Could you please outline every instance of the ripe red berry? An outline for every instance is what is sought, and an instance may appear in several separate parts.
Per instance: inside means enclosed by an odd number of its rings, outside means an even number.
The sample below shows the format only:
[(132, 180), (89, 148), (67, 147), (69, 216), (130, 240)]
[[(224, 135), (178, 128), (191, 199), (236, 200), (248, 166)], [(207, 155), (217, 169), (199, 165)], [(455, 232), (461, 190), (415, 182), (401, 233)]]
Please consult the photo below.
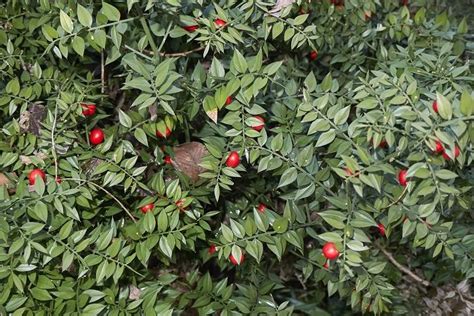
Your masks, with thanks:
[(227, 23), (227, 22), (223, 20), (218, 18), (219, 19), (217, 19), (213, 22), (215, 23), (217, 27), (222, 27), (226, 25)]
[(407, 185), (407, 177), (406, 179), (407, 170), (403, 169), (404, 170), (400, 170), (398, 174), (398, 180), (400, 184), (400, 185), (405, 186)]
[(55, 181), (57, 184), (61, 184), (62, 182), (62, 181), (61, 177), (57, 176), (55, 179)]
[(435, 100), (432, 105), (432, 107), (434, 111), (434, 112), (438, 113), (438, 105), (436, 100)]
[(261, 131), (264, 128), (265, 124), (264, 125), (265, 120), (262, 117), (258, 116), (253, 117), (263, 123), (252, 126), (252, 130), (253, 129), (257, 131)]
[[(454, 153), (455, 159), (460, 155), (460, 148), (456, 145), (454, 149)], [(447, 151), (443, 151), (443, 154), (442, 155), (444, 159), (449, 161), (450, 159), (451, 161), (451, 157), (445, 152)]]
[(315, 50), (314, 50), (310, 52), (309, 56), (310, 60), (314, 61), (315, 60), (316, 60), (318, 56), (318, 52)]
[(42, 178), (44, 182), (45, 180), (46, 182), (46, 175), (43, 170), (39, 169), (34, 169), (29, 173), (28, 177), (30, 186), (31, 185), (34, 185), (38, 176)]
[(241, 257), (240, 264), (235, 257), (231, 254), (229, 257), (229, 259), (233, 265), (241, 265), (244, 261), (244, 254), (241, 254)]
[(229, 96), (226, 98), (225, 105), (228, 105), (232, 103), (232, 98), (233, 97)]
[(401, 4), (404, 6), (407, 6), (409, 2), (409, 0), (401, 0)]
[(227, 159), (226, 160), (226, 166), (231, 168), (235, 168), (239, 165), (240, 161), (240, 158), (237, 152), (236, 151), (232, 151), (229, 155)]
[(170, 156), (165, 156), (164, 159), (164, 163), (167, 164), (172, 164), (172, 160)]
[(148, 204), (147, 204), (141, 207), (140, 209), (143, 214), (145, 214), (150, 211), (154, 209), (154, 204), (152, 203)]
[(158, 129), (156, 132), (156, 136), (160, 138), (166, 138), (170, 136), (171, 132), (171, 130), (167, 127), (166, 126), (165, 135), (163, 135)]
[(378, 223), (378, 228), (380, 235), (385, 236), (385, 227), (382, 223)]
[(330, 242), (326, 242), (328, 243), (325, 243), (322, 249), (323, 254), (327, 259), (332, 260), (336, 259), (339, 255), (339, 252), (336, 247), (334, 243)]
[(192, 33), (196, 31), (199, 27), (198, 25), (191, 25), (187, 26), (182, 27), (188, 32)]
[(215, 245), (213, 244), (211, 244), (208, 250), (208, 252), (210, 255), (214, 254), (217, 250)]
[(96, 112), (96, 105), (92, 104), (90, 104), (82, 103), (81, 105), (83, 109), (82, 112), (83, 115), (87, 117), (89, 116), (93, 116)]
[(266, 209), (266, 205), (262, 203), (259, 203), (258, 207), (257, 208), (257, 209), (260, 213), (264, 213)]
[(440, 154), (440, 153), (444, 153), (444, 147), (442, 143), (440, 142), (442, 141), (436, 140), (435, 145), (435, 153)]
[(387, 148), (388, 144), (386, 140), (381, 140), (381, 141), (378, 146), (380, 148)]
[(90, 141), (93, 145), (97, 145), (103, 142), (105, 137), (103, 132), (102, 129), (98, 128), (95, 128), (90, 132), (89, 137)]

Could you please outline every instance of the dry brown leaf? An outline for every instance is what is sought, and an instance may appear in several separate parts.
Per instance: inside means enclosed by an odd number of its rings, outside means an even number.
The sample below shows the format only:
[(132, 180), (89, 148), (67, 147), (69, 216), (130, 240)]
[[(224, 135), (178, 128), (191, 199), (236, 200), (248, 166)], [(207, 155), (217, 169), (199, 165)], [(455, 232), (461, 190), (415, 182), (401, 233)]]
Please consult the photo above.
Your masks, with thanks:
[(0, 171), (0, 186), (6, 185), (7, 187), (10, 183), (10, 180), (2, 173)]
[(207, 111), (206, 113), (211, 120), (215, 123), (217, 123), (218, 114), (218, 110), (217, 109), (213, 109), (215, 110)]
[(36, 102), (30, 105), (28, 110), (20, 114), (19, 124), (22, 132), (30, 132), (38, 136), (40, 135), (41, 121), (45, 118), (46, 114), (46, 109), (44, 105), (40, 102)]
[(174, 156), (172, 160), (172, 163), (175, 168), (190, 177), (193, 181), (197, 181), (199, 178), (199, 174), (206, 170), (199, 165), (203, 157), (208, 154), (208, 152), (204, 145), (198, 142), (190, 142), (174, 147)]
[(129, 285), (129, 299), (132, 300), (137, 300), (139, 299), (141, 294), (141, 290), (134, 285)]

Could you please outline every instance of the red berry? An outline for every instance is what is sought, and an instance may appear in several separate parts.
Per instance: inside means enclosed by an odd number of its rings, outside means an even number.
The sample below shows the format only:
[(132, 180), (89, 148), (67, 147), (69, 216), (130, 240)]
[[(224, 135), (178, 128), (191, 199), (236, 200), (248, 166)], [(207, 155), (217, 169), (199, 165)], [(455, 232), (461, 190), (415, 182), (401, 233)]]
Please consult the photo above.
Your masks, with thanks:
[(235, 168), (239, 165), (240, 161), (240, 158), (237, 152), (236, 151), (232, 151), (229, 155), (227, 159), (226, 160), (226, 166), (231, 168)]
[(83, 109), (82, 114), (87, 117), (88, 116), (93, 116), (96, 112), (96, 105), (92, 104), (88, 104), (82, 103), (81, 105)]
[(401, 0), (401, 4), (404, 6), (407, 6), (409, 2), (409, 0)]
[[(454, 149), (454, 153), (455, 159), (460, 155), (460, 148), (456, 145)], [(449, 161), (450, 159), (451, 161), (451, 157), (445, 152), (447, 151), (443, 151), (443, 154), (442, 155), (444, 159)]]
[(378, 146), (380, 148), (387, 148), (388, 144), (386, 141), (387, 140), (381, 140), (381, 141)]
[(199, 27), (198, 25), (191, 25), (187, 26), (182, 27), (187, 31), (191, 33), (195, 32)]
[(230, 260), (233, 265), (239, 265), (243, 263), (244, 261), (244, 254), (241, 254), (241, 259), (239, 264), (237, 260), (235, 259), (237, 258), (234, 258), (232, 254), (229, 257)]
[(455, 158), (457, 158), (460, 154), (460, 148), (457, 146), (455, 146), (454, 155), (455, 153)]
[(34, 169), (29, 173), (28, 177), (30, 186), (31, 185), (34, 185), (38, 176), (42, 178), (44, 182), (45, 180), (46, 182), (46, 175), (43, 170), (39, 169)]
[(438, 113), (438, 105), (436, 100), (435, 100), (432, 105), (432, 107), (434, 111), (434, 112)]
[(328, 243), (325, 243), (322, 249), (323, 254), (327, 259), (332, 260), (336, 259), (339, 255), (339, 252), (336, 247), (334, 243), (330, 242), (326, 242)]
[(140, 209), (143, 214), (145, 214), (150, 211), (154, 209), (154, 204), (152, 203), (148, 204), (147, 204), (141, 207)]
[(170, 156), (165, 156), (164, 159), (164, 163), (167, 164), (172, 164), (172, 160)]
[(156, 132), (156, 136), (160, 138), (166, 138), (170, 136), (171, 132), (171, 130), (167, 127), (166, 126), (165, 135), (163, 135), (158, 129)]
[(55, 179), (55, 181), (57, 184), (61, 184), (62, 182), (62, 181), (61, 177), (57, 176)]
[(257, 131), (260, 131), (264, 128), (265, 124), (264, 125), (265, 120), (261, 117), (259, 116), (255, 116), (254, 118), (260, 121), (261, 122), (263, 123), (261, 124), (259, 124), (252, 126), (252, 130), (253, 129)]
[(400, 184), (400, 185), (405, 186), (407, 185), (407, 177), (406, 179), (407, 170), (403, 169), (404, 170), (400, 170), (398, 174), (398, 180)]
[(378, 223), (378, 228), (380, 235), (385, 236), (385, 227), (382, 223)]
[(227, 22), (223, 20), (218, 18), (219, 19), (217, 19), (213, 22), (215, 23), (217, 27), (222, 27), (226, 25), (227, 23)]
[(211, 244), (208, 250), (208, 252), (210, 255), (214, 254), (217, 250), (215, 245), (213, 244)]
[(440, 140), (436, 140), (435, 143), (435, 148), (434, 152), (438, 154), (443, 153), (444, 151), (444, 147)]
[(233, 97), (229, 96), (226, 98), (225, 105), (228, 105), (232, 103), (232, 98)]
[(257, 209), (260, 213), (264, 213), (266, 209), (266, 205), (262, 203), (259, 203), (258, 207), (257, 208)]
[(315, 60), (316, 60), (318, 56), (318, 52), (316, 50), (312, 50), (314, 51), (311, 51), (309, 56), (310, 60), (314, 61)]
[(89, 137), (90, 141), (93, 145), (97, 145), (103, 142), (105, 137), (103, 132), (102, 129), (98, 128), (95, 128), (90, 132)]

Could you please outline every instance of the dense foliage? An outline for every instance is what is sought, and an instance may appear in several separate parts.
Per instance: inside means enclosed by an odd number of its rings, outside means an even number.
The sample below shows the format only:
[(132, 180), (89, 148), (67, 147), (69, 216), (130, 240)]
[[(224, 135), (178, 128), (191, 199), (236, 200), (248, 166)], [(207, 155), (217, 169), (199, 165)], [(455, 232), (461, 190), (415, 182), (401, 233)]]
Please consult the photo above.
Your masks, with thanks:
[(10, 0), (0, 3), (0, 314), (23, 315), (113, 315), (230, 314), (322, 315), (352, 312), (407, 314), (423, 310), (421, 300), (406, 295), (399, 283), (427, 290), (474, 277), (474, 236), (472, 207), (474, 118), (471, 63), (473, 44), (466, 41), (467, 22), (433, 5), (435, 1), (361, 0), (278, 1), (136, 0), (81, 1)]

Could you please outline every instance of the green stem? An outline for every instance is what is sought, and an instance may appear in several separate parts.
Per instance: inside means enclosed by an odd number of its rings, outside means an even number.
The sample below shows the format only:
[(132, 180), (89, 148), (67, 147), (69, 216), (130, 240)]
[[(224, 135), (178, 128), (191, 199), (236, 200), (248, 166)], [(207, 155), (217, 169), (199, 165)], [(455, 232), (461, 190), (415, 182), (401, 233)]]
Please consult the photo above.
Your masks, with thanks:
[(155, 56), (158, 56), (159, 51), (154, 41), (152, 36), (147, 22), (145, 18), (145, 17), (142, 16), (140, 19), (140, 22), (144, 30), (146, 36), (151, 47), (153, 51)]

